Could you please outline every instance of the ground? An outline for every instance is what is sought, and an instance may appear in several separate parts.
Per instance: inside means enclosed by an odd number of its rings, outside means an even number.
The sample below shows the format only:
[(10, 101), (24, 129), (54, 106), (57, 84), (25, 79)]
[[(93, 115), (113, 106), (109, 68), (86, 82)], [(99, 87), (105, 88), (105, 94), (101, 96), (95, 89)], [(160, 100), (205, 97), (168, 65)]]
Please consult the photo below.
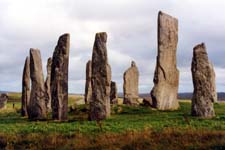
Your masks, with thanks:
[[(191, 105), (190, 100), (180, 101), (180, 106), (179, 110), (173, 111), (160, 111), (141, 106), (135, 107), (131, 107), (122, 105), (112, 106), (112, 116), (108, 119), (100, 122), (90, 121), (87, 120), (87, 115), (88, 107), (83, 104), (83, 96), (78, 96), (70, 95), (69, 100), (69, 118), (68, 122), (55, 122), (50, 119), (46, 121), (38, 121), (34, 122), (30, 121), (25, 117), (20, 117), (20, 94), (11, 94), (9, 98), (13, 100), (7, 104), (7, 108), (0, 110), (0, 149), (4, 147), (7, 149), (68, 149), (91, 150), (99, 150), (108, 149), (112, 150), (121, 149), (125, 150), (146, 149), (214, 149), (225, 149), (225, 103), (216, 103), (215, 105), (216, 117), (211, 119), (203, 119), (190, 116)], [(51, 118), (50, 113), (48, 118)]]

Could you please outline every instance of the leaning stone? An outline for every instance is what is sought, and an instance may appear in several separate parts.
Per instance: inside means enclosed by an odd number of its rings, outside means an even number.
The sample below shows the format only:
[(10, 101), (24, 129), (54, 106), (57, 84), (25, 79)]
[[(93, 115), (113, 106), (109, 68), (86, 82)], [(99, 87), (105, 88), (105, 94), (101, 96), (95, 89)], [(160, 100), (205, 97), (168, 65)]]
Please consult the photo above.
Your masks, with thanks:
[(153, 82), (154, 80), (154, 86), (151, 92), (151, 95), (153, 103), (153, 107), (154, 107), (160, 110), (173, 110), (178, 109), (179, 105), (177, 98), (178, 89), (179, 83), (179, 72), (177, 68), (176, 57), (177, 46), (178, 40), (178, 20), (160, 11), (158, 15), (158, 53), (157, 60), (154, 77)]
[(50, 83), (51, 88), (52, 108), (52, 118), (56, 120), (63, 121), (67, 120), (68, 106), (68, 74), (69, 56), (70, 38), (70, 34), (65, 34), (61, 36), (60, 36), (52, 58), (51, 75), (51, 85)]
[(46, 114), (46, 107), (45, 103), (46, 99), (45, 94), (44, 80), (42, 67), (42, 63), (40, 51), (37, 49), (32, 49), (31, 47), (30, 52), (30, 75), (32, 83), (31, 90), (30, 101), (28, 105), (28, 115), (29, 119), (34, 120), (41, 120), (46, 119), (47, 115)]
[(30, 59), (31, 58), (27, 57), (26, 58), (23, 71), (22, 84), (22, 90), (21, 105), (22, 105), (21, 108), (21, 114), (22, 116), (26, 116), (28, 115), (27, 111), (27, 107), (29, 103), (30, 99), (30, 90), (31, 92), (30, 87)]
[(131, 67), (127, 70), (124, 72), (123, 78), (124, 82), (123, 84), (124, 98), (123, 103), (126, 104), (131, 105), (135, 105), (139, 104), (138, 100), (139, 96), (138, 90), (139, 78), (139, 72), (137, 67), (134, 61), (131, 62)]
[(193, 81), (194, 89), (192, 100), (192, 116), (198, 116), (204, 118), (210, 118), (214, 116), (215, 116), (215, 114), (213, 106), (213, 102), (215, 102), (215, 94), (214, 96), (215, 90), (214, 92), (215, 79), (213, 67), (211, 63), (209, 62), (208, 57), (206, 50), (205, 44), (203, 43), (194, 47), (193, 54), (192, 64), (191, 68)]
[(89, 119), (92, 120), (97, 120), (97, 121), (105, 119), (110, 116), (110, 94), (111, 74), (111, 69), (109, 63), (108, 65), (107, 50), (106, 46), (107, 38), (107, 34), (104, 32), (100, 33), (96, 33), (95, 40), (93, 48), (92, 61), (92, 75), (91, 79), (92, 91), (92, 98), (90, 102), (90, 108)]

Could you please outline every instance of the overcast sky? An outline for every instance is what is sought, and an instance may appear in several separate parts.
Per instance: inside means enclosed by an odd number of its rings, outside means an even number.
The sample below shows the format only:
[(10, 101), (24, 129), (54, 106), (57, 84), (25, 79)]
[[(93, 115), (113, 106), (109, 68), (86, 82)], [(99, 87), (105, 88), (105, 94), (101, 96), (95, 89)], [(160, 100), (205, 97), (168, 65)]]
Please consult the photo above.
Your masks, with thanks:
[(37, 0), (0, 0), (0, 91), (21, 91), (22, 74), (25, 58), (29, 53), (30, 48), (38, 48), (41, 50), (44, 73), (46, 76), (46, 66), (47, 58), (51, 57), (59, 36), (65, 33), (70, 33), (71, 37), (70, 59), (69, 66), (69, 92), (74, 93), (83, 93), (85, 84), (85, 70), (86, 62), (91, 58), (94, 39), (96, 32), (107, 32), (108, 36), (107, 46), (108, 50), (108, 57), (112, 70), (112, 80), (116, 81), (120, 92), (122, 92), (123, 76), (124, 71), (129, 67), (132, 60), (134, 60), (139, 68), (140, 76), (139, 89), (140, 93), (149, 92), (153, 85), (153, 78), (155, 66), (157, 50), (157, 16), (159, 9), (179, 19), (179, 40), (177, 52), (177, 61), (180, 72), (180, 79), (179, 92), (192, 92), (193, 88), (190, 68), (192, 56), (193, 47), (202, 42), (206, 44), (209, 57), (215, 68), (217, 85), (217, 91), (225, 91), (225, 1), (223, 0)]

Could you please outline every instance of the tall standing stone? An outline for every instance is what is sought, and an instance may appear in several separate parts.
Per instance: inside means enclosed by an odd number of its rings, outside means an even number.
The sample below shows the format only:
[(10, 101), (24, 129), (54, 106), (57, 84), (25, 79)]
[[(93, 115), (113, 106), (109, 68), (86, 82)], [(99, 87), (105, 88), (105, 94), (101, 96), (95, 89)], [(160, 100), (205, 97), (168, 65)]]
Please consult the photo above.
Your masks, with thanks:
[(60, 36), (52, 58), (51, 75), (51, 88), (52, 108), (52, 117), (53, 119), (62, 121), (67, 120), (68, 106), (68, 74), (69, 56), (70, 38), (70, 34), (65, 34), (61, 36)]
[(22, 116), (26, 116), (28, 115), (27, 111), (27, 107), (30, 100), (30, 59), (31, 58), (27, 57), (26, 58), (23, 71), (22, 82), (22, 91), (21, 106), (22, 104), (21, 109), (21, 114)]
[(92, 64), (91, 60), (89, 60), (86, 65), (86, 77), (85, 92), (85, 102), (87, 105), (90, 101), (92, 97), (92, 90), (91, 83), (92, 69)]
[(45, 105), (46, 100), (44, 83), (44, 79), (42, 67), (42, 63), (40, 51), (37, 49), (32, 49), (31, 47), (30, 52), (30, 75), (32, 83), (30, 101), (28, 105), (28, 115), (29, 119), (34, 120), (39, 120), (46, 119), (47, 115), (46, 114), (46, 103)]
[(92, 120), (101, 120), (106, 118), (110, 116), (110, 94), (111, 74), (111, 69), (109, 63), (108, 65), (107, 50), (106, 44), (107, 40), (107, 34), (104, 32), (100, 33), (96, 33), (95, 40), (93, 48), (92, 59), (92, 75), (91, 79), (92, 91), (92, 98), (90, 102), (90, 108), (89, 119)]
[(139, 95), (138, 91), (139, 77), (139, 72), (137, 67), (134, 61), (131, 62), (131, 67), (127, 70), (124, 72), (123, 79), (124, 81), (123, 86), (124, 98), (123, 103), (126, 104), (131, 105), (135, 105), (139, 103), (138, 101)]
[(113, 104), (118, 104), (118, 98), (117, 91), (117, 87), (116, 82), (112, 81), (111, 80), (110, 93), (110, 103)]
[(215, 98), (215, 91), (216, 93), (215, 86), (215, 75), (212, 64), (209, 62), (208, 57), (206, 50), (205, 44), (203, 43), (194, 47), (193, 54), (191, 70), (192, 72), (193, 83), (194, 87), (194, 91), (192, 99), (192, 114), (193, 116), (197, 116), (205, 118), (209, 118), (215, 116), (215, 114), (213, 106), (213, 102), (217, 101)]
[(47, 69), (47, 76), (45, 82), (46, 97), (46, 103), (47, 111), (50, 112), (51, 110), (51, 90), (50, 86), (51, 78), (51, 72), (52, 58), (50, 58), (52, 57), (48, 58), (46, 69)]
[(157, 60), (154, 77), (153, 82), (154, 82), (154, 86), (151, 92), (152, 102), (152, 106), (160, 110), (173, 110), (178, 109), (179, 105), (178, 102), (177, 97), (179, 82), (179, 72), (177, 68), (176, 59), (176, 55), (178, 39), (178, 20), (160, 11), (158, 15), (158, 53)]

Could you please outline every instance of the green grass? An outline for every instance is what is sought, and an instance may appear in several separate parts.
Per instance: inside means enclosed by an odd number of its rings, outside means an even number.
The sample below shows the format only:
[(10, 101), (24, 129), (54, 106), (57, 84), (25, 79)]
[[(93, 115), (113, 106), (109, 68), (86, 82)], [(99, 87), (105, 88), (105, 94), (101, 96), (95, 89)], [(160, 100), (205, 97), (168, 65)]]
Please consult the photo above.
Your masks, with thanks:
[[(165, 128), (178, 128), (183, 130), (190, 129), (219, 130), (225, 130), (225, 103), (215, 104), (216, 117), (211, 119), (203, 119), (190, 116), (190, 109), (191, 105), (187, 102), (180, 102), (180, 109), (175, 111), (163, 111), (153, 110), (149, 108), (138, 106), (140, 107), (133, 107), (121, 105), (115, 106), (112, 109), (112, 116), (108, 119), (101, 122), (102, 126), (101, 132), (109, 132), (120, 133), (131, 130), (140, 131), (148, 128), (159, 131)], [(62, 134), (81, 133), (88, 134), (92, 134), (99, 133), (100, 129), (96, 122), (87, 120), (87, 112), (82, 112), (86, 106), (82, 105), (75, 106), (75, 110), (69, 113), (69, 121), (61, 123), (55, 122), (50, 119), (47, 121), (31, 122), (25, 117), (21, 117), (19, 112), (20, 106), (20, 102), (15, 102), (15, 109), (12, 108), (12, 103), (7, 103), (7, 109), (0, 111), (0, 133), (20, 134), (37, 133), (47, 134), (56, 132)], [(188, 123), (184, 118), (184, 114), (188, 119)], [(74, 103), (70, 102), (71, 106)]]
[[(225, 103), (216, 103), (214, 106), (216, 114), (216, 117), (209, 119), (203, 119), (190, 116), (191, 105), (190, 101), (180, 101), (180, 106), (179, 110), (173, 111), (160, 111), (142, 106), (134, 107), (122, 105), (113, 106), (111, 109), (111, 117), (99, 123), (92, 121), (88, 121), (87, 117), (87, 106), (83, 105), (76, 105), (75, 102), (80, 101), (82, 97), (69, 96), (69, 110), (68, 114), (69, 118), (68, 122), (56, 122), (51, 120), (49, 115), (49, 120), (45, 121), (30, 121), (25, 117), (20, 117), (20, 109), (21, 105), (19, 101), (13, 102), (8, 102), (6, 109), (0, 110), (0, 150), (1, 148), (2, 139), (7, 139), (8, 147), (13, 146), (14, 149), (24, 149), (28, 145), (32, 148), (42, 149), (41, 145), (46, 145), (48, 140), (51, 146), (58, 146), (63, 145), (65, 149), (69, 149), (73, 146), (80, 146), (82, 150), (84, 145), (88, 149), (99, 149), (100, 146), (103, 149), (114, 149), (116, 143), (119, 148), (124, 147), (124, 149), (131, 149), (130, 144), (136, 144), (137, 148), (146, 149), (150, 144), (152, 148), (161, 149), (166, 145), (171, 148), (178, 149), (185, 147), (189, 149), (209, 149), (213, 146), (219, 146), (225, 149)], [(43, 143), (37, 148), (38, 143)], [(14, 147), (18, 145), (23, 147)], [(133, 143), (129, 143), (130, 139)], [(176, 142), (172, 144), (172, 146), (170, 142)], [(89, 147), (89, 145), (93, 145), (93, 147)], [(155, 144), (152, 145), (153, 141)]]

